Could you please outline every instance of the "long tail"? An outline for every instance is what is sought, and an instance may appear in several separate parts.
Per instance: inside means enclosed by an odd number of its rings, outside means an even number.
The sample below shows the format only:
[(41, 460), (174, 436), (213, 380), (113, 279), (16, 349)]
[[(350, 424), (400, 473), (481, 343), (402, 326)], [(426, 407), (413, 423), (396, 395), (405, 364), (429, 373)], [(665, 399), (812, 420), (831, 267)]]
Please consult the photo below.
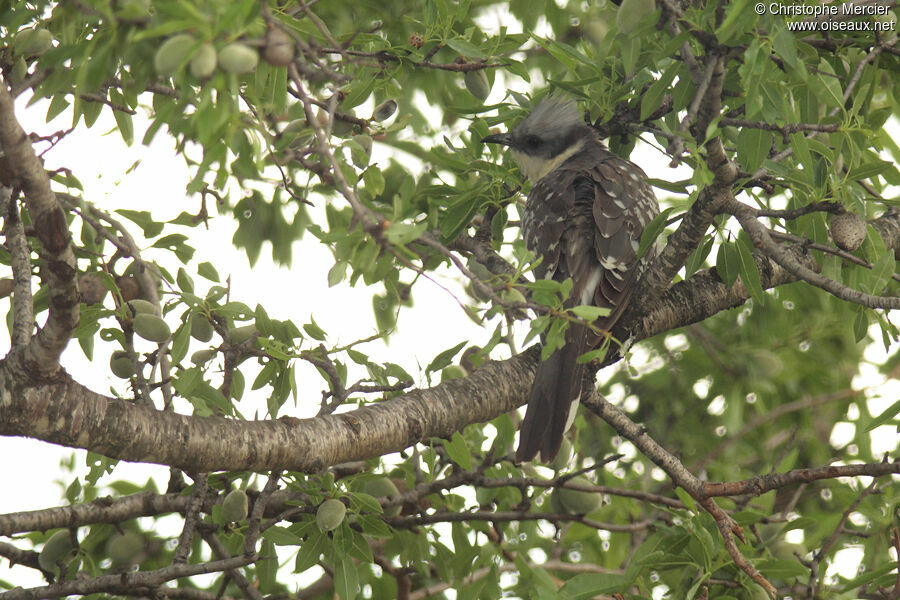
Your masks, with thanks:
[(574, 328), (574, 338), (567, 341), (565, 345), (539, 364), (531, 391), (525, 417), (520, 429), (519, 445), (516, 451), (516, 462), (524, 462), (532, 460), (539, 454), (542, 461), (548, 462), (554, 459), (560, 448), (563, 437), (569, 423), (570, 414), (574, 411), (580, 398), (584, 369), (584, 365), (577, 363), (577, 358), (586, 351), (586, 330), (581, 327)]

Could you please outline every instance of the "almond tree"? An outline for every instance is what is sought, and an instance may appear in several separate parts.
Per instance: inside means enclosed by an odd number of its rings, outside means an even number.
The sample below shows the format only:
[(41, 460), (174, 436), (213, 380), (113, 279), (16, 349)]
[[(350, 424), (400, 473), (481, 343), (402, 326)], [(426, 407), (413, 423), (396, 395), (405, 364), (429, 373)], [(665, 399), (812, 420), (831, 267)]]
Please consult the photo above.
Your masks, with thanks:
[[(107, 595), (184, 598), (646, 598), (899, 598), (896, 431), (899, 402), (857, 383), (866, 348), (897, 349), (890, 310), (900, 307), (896, 258), (900, 245), (896, 132), (900, 66), (893, 1), (789, 9), (773, 4), (623, 0), (622, 5), (573, 2), (402, 0), (387, 5), (297, 0), (78, 0), (5, 3), (0, 12), (2, 83), (0, 87), (0, 182), (10, 346), (0, 365), (0, 433), (88, 451), (89, 475), (71, 480), (63, 505), (54, 498), (28, 512), (0, 515), (0, 557), (41, 573), (43, 587), (5, 581), (1, 599)], [(533, 278), (534, 259), (520, 239), (517, 220), (528, 189), (513, 161), (479, 142), (493, 130), (513, 126), (548, 88), (574, 97), (611, 149), (622, 156), (681, 165), (688, 176), (651, 179), (665, 211), (647, 228), (641, 246), (662, 248), (602, 351), (587, 356), (599, 383), (583, 395), (570, 446), (550, 468), (513, 463), (514, 436), (544, 340), (551, 346), (591, 311), (562, 308), (569, 286)], [(363, 331), (350, 343), (298, 315), (267, 312), (265, 293), (230, 289), (228, 264), (195, 260), (190, 233), (213, 220), (229, 220), (251, 266), (268, 247), (276, 264), (291, 265), (294, 242), (324, 245), (334, 257), (327, 281), (374, 293), (374, 303), (352, 296), (340, 311), (372, 310), (378, 333)], [(103, 210), (72, 169), (45, 166), (59, 140), (78, 136), (88, 149), (100, 115), (112, 115), (125, 145), (169, 135), (190, 169), (181, 216), (164, 222), (151, 206)], [(416, 358), (425, 368), (406, 371), (385, 344), (411, 311), (418, 289), (464, 283), (456, 305), (481, 327), (464, 342), (443, 332), (445, 352)], [(60, 367), (63, 350), (97, 359), (122, 382), (110, 395), (88, 389), (86, 376)], [(172, 469), (166, 492), (115, 476), (119, 461), (165, 465)], [(36, 110), (72, 116), (72, 129), (25, 131), (21, 119)], [(296, 386), (298, 365), (315, 366), (322, 389)], [(839, 554), (859, 562), (859, 573), (834, 572)], [(174, 513), (181, 533), (146, 526)], [(898, 373), (895, 353), (877, 367), (888, 378)], [(854, 432), (850, 444), (831, 435), (839, 421)], [(874, 454), (872, 432), (889, 441), (887, 455)], [(315, 418), (296, 418), (296, 406), (319, 406)], [(255, 400), (266, 408), (252, 419), (240, 405)], [(302, 282), (309, 266), (295, 259), (290, 275)], [(372, 161), (372, 147), (389, 150), (389, 159)]]

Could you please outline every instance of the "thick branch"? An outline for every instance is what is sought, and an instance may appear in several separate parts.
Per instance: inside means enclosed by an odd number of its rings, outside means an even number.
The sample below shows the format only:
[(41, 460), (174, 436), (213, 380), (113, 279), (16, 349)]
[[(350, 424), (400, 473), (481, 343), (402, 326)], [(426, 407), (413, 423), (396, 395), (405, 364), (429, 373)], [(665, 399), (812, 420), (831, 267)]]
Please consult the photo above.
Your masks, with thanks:
[(29, 374), (45, 376), (54, 373), (58, 367), (58, 360), (79, 320), (78, 296), (75, 277), (76, 261), (70, 243), (70, 235), (65, 216), (50, 187), (50, 180), (28, 137), (17, 121), (14, 110), (14, 99), (4, 85), (0, 85), (0, 144), (15, 184), (24, 192), (28, 211), (32, 220), (46, 266), (45, 273), (49, 288), (49, 316), (46, 323), (32, 338), (24, 352), (25, 366)]
[(667, 241), (666, 246), (644, 275), (630, 305), (625, 312), (619, 323), (626, 325), (639, 315), (647, 313), (657, 303), (660, 296), (684, 264), (689, 256), (700, 244), (715, 216), (719, 213), (727, 193), (726, 189), (711, 186), (704, 189), (682, 219), (680, 225)]
[[(467, 377), (450, 381), (349, 412), (302, 420), (240, 421), (164, 413), (94, 393), (66, 377), (39, 388), (22, 391), (16, 387), (5, 362), (0, 362), (0, 434), (32, 437), (63, 445), (87, 449), (114, 458), (182, 467), (192, 470), (269, 470), (275, 468), (315, 472), (327, 466), (395, 452), (433, 436), (446, 437), (472, 423), (486, 422), (526, 402), (539, 354), (536, 346), (505, 361), (490, 361)], [(672, 285), (629, 330), (636, 341), (697, 322), (745, 302), (750, 296), (739, 282), (728, 288), (712, 269)], [(796, 277), (769, 258), (754, 255), (764, 289), (796, 281)], [(900, 213), (889, 213), (871, 223), (889, 248), (900, 249)], [(785, 250), (809, 268), (816, 268), (813, 258), (798, 247)]]

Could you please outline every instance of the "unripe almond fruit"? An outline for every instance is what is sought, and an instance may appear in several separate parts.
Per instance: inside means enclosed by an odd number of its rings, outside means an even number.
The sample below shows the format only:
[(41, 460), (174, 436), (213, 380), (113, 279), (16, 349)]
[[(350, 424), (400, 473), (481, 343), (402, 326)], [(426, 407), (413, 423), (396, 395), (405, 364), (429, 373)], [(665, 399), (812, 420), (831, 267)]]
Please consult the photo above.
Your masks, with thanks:
[(149, 341), (159, 343), (165, 342), (172, 333), (167, 323), (161, 318), (152, 314), (141, 313), (134, 317), (132, 325), (135, 333), (141, 337)]
[(316, 516), (316, 521), (317, 525), (321, 531), (325, 532), (334, 530), (343, 522), (346, 512), (346, 507), (340, 500), (334, 499), (327, 499), (318, 508)]
[(199, 366), (205, 364), (216, 357), (217, 351), (214, 349), (206, 349), (204, 350), (199, 350), (193, 353), (191, 357), (191, 361), (194, 365)]
[(28, 74), (28, 67), (24, 57), (20, 56), (16, 60), (10, 74), (10, 82), (14, 84), (22, 83)]
[[(376, 498), (389, 498), (398, 495), (399, 491), (397, 487), (389, 477), (379, 477), (365, 482), (364, 492)], [(402, 507), (399, 505), (385, 508), (384, 513), (387, 516), (398, 516)]]
[(853, 251), (860, 247), (866, 236), (866, 223), (864, 219), (857, 214), (852, 212), (847, 212), (834, 216), (830, 222), (830, 230), (832, 238), (837, 246), (846, 251)]
[(467, 89), (473, 96), (482, 101), (486, 99), (490, 93), (491, 87), (487, 76), (483, 69), (472, 71), (467, 71), (464, 76), (464, 82)]
[(132, 564), (143, 552), (145, 548), (147, 540), (141, 533), (134, 531), (128, 531), (110, 539), (106, 548), (108, 554), (114, 565), (125, 565)]
[(527, 302), (526, 298), (522, 292), (515, 288), (510, 288), (509, 290), (503, 290), (500, 294), (500, 298), (504, 301), (508, 303), (515, 304), (523, 304)]
[(62, 530), (56, 532), (48, 539), (40, 553), (38, 559), (39, 565), (44, 571), (55, 572), (59, 562), (63, 560), (74, 548), (71, 538), (71, 533), (67, 530)]
[(253, 71), (256, 67), (258, 63), (258, 54), (255, 50), (240, 42), (234, 42), (223, 47), (218, 54), (218, 62), (222, 69), (228, 73), (243, 74)]
[(465, 370), (461, 366), (455, 365), (450, 365), (441, 370), (441, 382), (447, 381), (453, 379), (462, 378), (467, 375)]
[(168, 39), (158, 48), (154, 56), (154, 68), (158, 74), (167, 77), (175, 74), (187, 61), (189, 52), (196, 42), (194, 38), (189, 34), (179, 34)]
[(114, 351), (110, 360), (110, 369), (114, 375), (122, 379), (130, 379), (135, 373), (135, 368), (134, 363), (129, 356), (127, 352), (123, 351)]
[(212, 75), (216, 68), (217, 64), (217, 54), (212, 44), (206, 43), (201, 46), (195, 53), (191, 59), (189, 69), (192, 75), (199, 79), (205, 79)]
[(212, 325), (209, 320), (203, 314), (195, 313), (190, 317), (190, 335), (195, 339), (202, 342), (209, 342), (212, 338), (214, 330)]
[(234, 489), (224, 499), (222, 507), (222, 514), (225, 521), (232, 522), (238, 522), (244, 520), (248, 514), (249, 502), (248, 497), (245, 491), (241, 489)]
[[(600, 494), (593, 492), (587, 492), (564, 488), (559, 488), (559, 500), (562, 507), (572, 514), (589, 514), (601, 506), (602, 498)], [(573, 483), (589, 486), (594, 485), (590, 480), (583, 476), (577, 476), (570, 480)]]
[(571, 463), (573, 447), (570, 441), (564, 437), (561, 444), (560, 449), (553, 461), (548, 466), (555, 471), (560, 471), (566, 468)]
[(35, 56), (43, 54), (52, 47), (53, 36), (50, 31), (38, 28), (39, 29), (27, 29), (16, 34), (13, 39), (12, 46), (18, 56)]
[(142, 314), (158, 315), (158, 311), (156, 305), (146, 300), (137, 298), (127, 302), (127, 305), (135, 315)]
[(294, 60), (295, 54), (294, 40), (288, 33), (277, 27), (273, 27), (268, 30), (263, 51), (263, 58), (270, 64), (274, 66), (287, 66)]
[(228, 330), (228, 337), (232, 344), (237, 345), (258, 336), (258, 331), (254, 325), (246, 325), (248, 326), (236, 327)]

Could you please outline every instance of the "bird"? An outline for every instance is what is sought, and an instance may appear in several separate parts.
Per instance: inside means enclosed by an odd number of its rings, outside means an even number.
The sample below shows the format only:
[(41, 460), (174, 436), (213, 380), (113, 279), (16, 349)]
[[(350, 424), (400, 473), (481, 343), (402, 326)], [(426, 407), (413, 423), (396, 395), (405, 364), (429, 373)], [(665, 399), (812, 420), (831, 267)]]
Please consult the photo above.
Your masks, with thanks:
[(508, 132), (488, 135), (481, 142), (509, 147), (520, 171), (532, 184), (521, 218), (521, 231), (527, 248), (541, 259), (535, 270), (536, 277), (562, 282), (571, 277), (573, 286), (564, 306), (590, 305), (609, 309), (609, 313), (593, 322), (595, 329), (573, 324), (566, 330), (564, 344), (538, 365), (522, 424), (515, 459), (519, 463), (536, 459), (551, 462), (559, 451), (565, 431), (571, 426), (581, 396), (585, 366), (577, 361), (579, 356), (601, 345), (609, 332), (626, 309), (641, 275), (655, 255), (655, 246), (639, 259), (638, 252), (643, 230), (659, 211), (658, 202), (642, 168), (606, 148), (595, 129), (586, 122), (573, 97), (550, 94), (540, 101), (526, 118)]

